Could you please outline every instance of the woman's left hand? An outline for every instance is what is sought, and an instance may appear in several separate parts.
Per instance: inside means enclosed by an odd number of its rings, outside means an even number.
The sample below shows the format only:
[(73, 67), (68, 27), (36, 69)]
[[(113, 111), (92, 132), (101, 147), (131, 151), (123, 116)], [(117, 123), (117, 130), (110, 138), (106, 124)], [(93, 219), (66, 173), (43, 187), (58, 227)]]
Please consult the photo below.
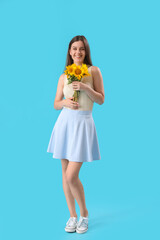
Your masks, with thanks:
[(85, 84), (81, 82), (77, 81), (73, 81), (72, 84), (73, 90), (78, 90), (76, 91), (80, 90), (84, 90), (85, 88)]

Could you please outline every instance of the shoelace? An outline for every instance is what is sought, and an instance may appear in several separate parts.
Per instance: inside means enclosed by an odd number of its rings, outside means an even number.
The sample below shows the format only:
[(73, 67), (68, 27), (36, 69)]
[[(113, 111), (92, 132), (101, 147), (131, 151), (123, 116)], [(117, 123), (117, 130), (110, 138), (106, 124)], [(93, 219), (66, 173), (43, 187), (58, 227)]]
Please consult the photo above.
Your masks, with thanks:
[(74, 218), (69, 218), (69, 219), (66, 224), (68, 226), (70, 226), (72, 222), (76, 222), (76, 219)]
[(77, 225), (79, 227), (83, 226), (81, 227), (87, 227), (88, 225), (88, 219), (85, 219), (80, 217), (80, 219)]

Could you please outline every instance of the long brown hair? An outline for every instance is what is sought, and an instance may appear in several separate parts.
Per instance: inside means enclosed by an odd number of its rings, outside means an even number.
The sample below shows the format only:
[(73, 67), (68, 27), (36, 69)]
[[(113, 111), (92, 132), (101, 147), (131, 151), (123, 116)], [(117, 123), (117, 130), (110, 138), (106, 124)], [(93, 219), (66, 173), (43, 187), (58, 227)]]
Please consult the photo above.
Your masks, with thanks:
[(70, 54), (69, 53), (69, 52), (71, 48), (72, 43), (76, 42), (77, 41), (82, 41), (84, 43), (85, 51), (85, 56), (83, 64), (84, 62), (84, 64), (92, 66), (93, 65), (92, 62), (91, 58), (90, 49), (87, 39), (82, 35), (78, 35), (74, 37), (73, 37), (70, 42), (68, 48), (68, 49), (67, 55), (66, 62), (64, 70), (66, 69), (66, 66), (73, 64), (73, 60)]

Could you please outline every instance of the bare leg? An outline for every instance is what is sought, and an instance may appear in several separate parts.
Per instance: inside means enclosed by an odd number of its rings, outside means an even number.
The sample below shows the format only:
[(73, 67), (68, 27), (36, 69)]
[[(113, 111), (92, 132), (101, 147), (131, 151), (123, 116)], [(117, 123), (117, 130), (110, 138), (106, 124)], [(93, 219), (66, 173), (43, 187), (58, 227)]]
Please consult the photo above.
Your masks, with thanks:
[(66, 172), (69, 161), (65, 159), (61, 159), (62, 167), (62, 176), (63, 188), (66, 199), (70, 214), (70, 217), (77, 217), (75, 206), (75, 199), (71, 192), (69, 185), (66, 178)]
[(69, 162), (67, 167), (66, 174), (67, 181), (69, 185), (73, 196), (75, 197), (80, 208), (80, 212), (81, 216), (86, 217), (88, 216), (88, 211), (86, 207), (85, 200), (84, 189), (82, 184), (79, 178), (79, 172), (83, 162)]

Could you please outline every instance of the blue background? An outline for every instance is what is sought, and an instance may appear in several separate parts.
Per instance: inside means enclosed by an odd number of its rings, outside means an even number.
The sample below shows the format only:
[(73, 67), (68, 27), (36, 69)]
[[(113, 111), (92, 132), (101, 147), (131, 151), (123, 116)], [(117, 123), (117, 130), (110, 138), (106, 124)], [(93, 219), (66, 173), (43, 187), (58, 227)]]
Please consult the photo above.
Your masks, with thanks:
[[(19, 1), (0, 0), (0, 114), (0, 140), (0, 239), (24, 239), (89, 239), (93, 240), (98, 238), (111, 240), (116, 239), (159, 239), (160, 209), (159, 166), (160, 157), (159, 146), (160, 141), (159, 90), (160, 73), (159, 68), (160, 64), (159, 9), (159, 1), (123, 1), (107, 1), (103, 0), (95, 1), (75, 1), (27, 0)], [(87, 207), (90, 215), (88, 232), (82, 235), (75, 233), (71, 234), (64, 232), (64, 227), (69, 217), (69, 213), (62, 186), (61, 160), (51, 158), (52, 154), (46, 153), (52, 129), (60, 111), (54, 109), (53, 105), (59, 77), (63, 72), (69, 42), (75, 35), (84, 35), (87, 39), (90, 46), (93, 65), (99, 67), (103, 77), (105, 93), (105, 102), (102, 106), (94, 103), (93, 114), (98, 136), (102, 160), (83, 164), (80, 173), (80, 178), (84, 187)], [(78, 218), (80, 212), (76, 202)]]

